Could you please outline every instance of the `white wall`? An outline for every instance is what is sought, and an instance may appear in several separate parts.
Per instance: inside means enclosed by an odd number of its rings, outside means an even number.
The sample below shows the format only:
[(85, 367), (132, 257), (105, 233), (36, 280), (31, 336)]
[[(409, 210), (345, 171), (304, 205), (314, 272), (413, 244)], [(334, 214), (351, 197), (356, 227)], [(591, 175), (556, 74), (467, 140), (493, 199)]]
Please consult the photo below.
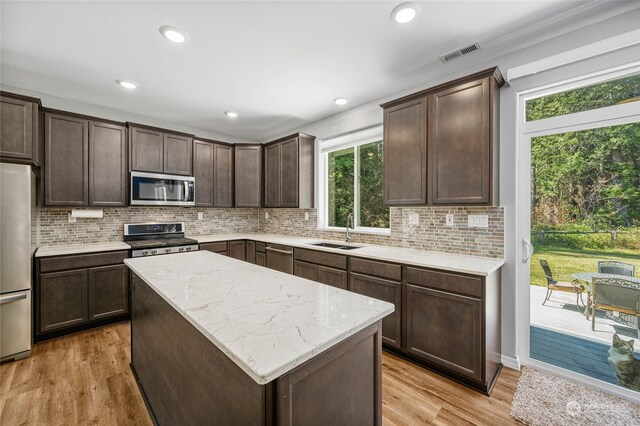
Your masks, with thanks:
[[(505, 253), (506, 263), (502, 272), (502, 347), (503, 355), (510, 358), (518, 358), (516, 327), (517, 311), (516, 272), (517, 260), (520, 253), (516, 235), (516, 215), (517, 125), (516, 121), (517, 107), (517, 92), (586, 73), (640, 60), (640, 50), (637, 46), (615, 52), (604, 57), (596, 58), (515, 81), (511, 86), (505, 85), (501, 91), (500, 162), (500, 203), (505, 209)], [(382, 122), (382, 109), (378, 106), (383, 102), (481, 70), (497, 65), (504, 74), (510, 68), (525, 64), (611, 37), (637, 29), (640, 21), (640, 9), (631, 11), (575, 30), (566, 34), (524, 49), (476, 63), (460, 62), (458, 68), (443, 74), (440, 67), (433, 75), (425, 75), (425, 83), (421, 86), (408, 89), (304, 126), (300, 131), (314, 135), (321, 139), (374, 124)]]

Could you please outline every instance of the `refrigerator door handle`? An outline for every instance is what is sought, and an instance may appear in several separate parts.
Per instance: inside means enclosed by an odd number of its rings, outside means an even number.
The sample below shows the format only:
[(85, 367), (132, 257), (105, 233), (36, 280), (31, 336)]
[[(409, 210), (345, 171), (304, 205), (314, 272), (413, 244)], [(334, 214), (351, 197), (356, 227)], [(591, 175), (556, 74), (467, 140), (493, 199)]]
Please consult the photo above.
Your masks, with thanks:
[(5, 296), (0, 296), (0, 305), (17, 301), (28, 298), (26, 293), (20, 293), (22, 294), (17, 294)]

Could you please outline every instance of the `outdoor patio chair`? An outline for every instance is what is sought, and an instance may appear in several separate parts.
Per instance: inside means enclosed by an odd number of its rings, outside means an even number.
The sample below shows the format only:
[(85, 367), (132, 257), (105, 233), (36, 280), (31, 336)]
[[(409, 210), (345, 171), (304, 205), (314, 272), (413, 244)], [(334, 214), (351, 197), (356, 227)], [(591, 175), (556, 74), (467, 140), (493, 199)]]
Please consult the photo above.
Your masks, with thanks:
[(631, 277), (635, 277), (635, 265), (622, 262), (618, 261), (598, 261), (598, 272), (606, 274), (613, 274)]
[(586, 306), (582, 298), (582, 294), (585, 290), (585, 287), (576, 280), (569, 282), (565, 282), (554, 280), (552, 272), (548, 263), (546, 260), (540, 260), (540, 264), (545, 274), (547, 282), (547, 292), (544, 300), (542, 304), (543, 306), (549, 300), (553, 291), (557, 291), (571, 293), (576, 293), (576, 307), (580, 313), (584, 313)]
[(592, 330), (595, 330), (595, 313), (596, 309), (610, 311), (616, 311), (620, 313), (637, 317), (640, 316), (640, 286), (637, 284), (623, 278), (598, 278), (594, 277), (592, 284)]

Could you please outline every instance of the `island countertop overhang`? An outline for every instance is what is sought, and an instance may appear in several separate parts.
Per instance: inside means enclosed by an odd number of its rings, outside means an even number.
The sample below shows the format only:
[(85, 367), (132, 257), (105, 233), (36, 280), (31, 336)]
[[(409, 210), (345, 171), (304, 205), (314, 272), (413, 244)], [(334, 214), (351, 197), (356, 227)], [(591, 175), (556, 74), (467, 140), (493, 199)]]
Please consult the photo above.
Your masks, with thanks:
[(395, 308), (392, 304), (209, 252), (195, 252), (124, 260), (128, 267), (178, 312), (259, 384), (266, 384), (393, 312)]

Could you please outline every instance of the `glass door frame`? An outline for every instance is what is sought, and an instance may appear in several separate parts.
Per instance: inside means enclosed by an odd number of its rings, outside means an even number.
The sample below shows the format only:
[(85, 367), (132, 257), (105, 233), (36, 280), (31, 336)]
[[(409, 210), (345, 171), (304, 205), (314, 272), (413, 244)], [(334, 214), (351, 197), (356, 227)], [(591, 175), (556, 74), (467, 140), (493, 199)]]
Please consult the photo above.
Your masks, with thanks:
[(583, 77), (517, 93), (518, 114), (516, 156), (517, 160), (516, 175), (516, 231), (517, 235), (516, 254), (516, 278), (517, 322), (516, 326), (518, 355), (520, 364), (548, 372), (636, 401), (640, 401), (640, 393), (534, 359), (530, 358), (530, 257), (533, 253), (531, 242), (531, 140), (536, 137), (640, 122), (640, 105), (636, 102), (612, 106), (529, 122), (525, 122), (525, 104), (527, 100), (555, 93), (562, 92), (629, 75), (640, 73), (640, 62), (627, 65), (588, 75)]

